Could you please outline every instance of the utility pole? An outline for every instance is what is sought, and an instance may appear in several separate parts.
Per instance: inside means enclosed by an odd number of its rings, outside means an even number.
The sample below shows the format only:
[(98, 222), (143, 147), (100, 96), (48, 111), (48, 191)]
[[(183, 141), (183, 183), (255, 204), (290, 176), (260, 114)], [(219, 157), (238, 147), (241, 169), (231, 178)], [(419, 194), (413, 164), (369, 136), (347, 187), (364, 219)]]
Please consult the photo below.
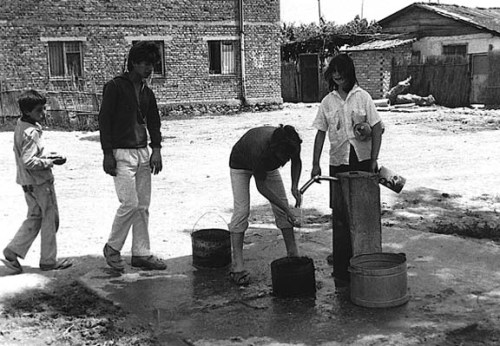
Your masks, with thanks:
[(318, 0), (318, 7), (319, 23), (320, 27), (324, 24), (324, 20), (322, 16), (321, 5), (321, 0)]
[(364, 8), (364, 0), (362, 0), (361, 3), (361, 14), (360, 19), (363, 19), (364, 13), (363, 15), (364, 10), (363, 12)]

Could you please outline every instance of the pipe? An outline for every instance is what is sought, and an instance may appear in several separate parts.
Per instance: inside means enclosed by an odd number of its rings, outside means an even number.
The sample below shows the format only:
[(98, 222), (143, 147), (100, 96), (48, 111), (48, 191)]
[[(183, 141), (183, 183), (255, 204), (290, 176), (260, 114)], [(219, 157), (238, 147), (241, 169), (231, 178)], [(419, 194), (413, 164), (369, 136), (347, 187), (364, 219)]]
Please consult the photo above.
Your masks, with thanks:
[(302, 196), (308, 188), (313, 184), (322, 180), (333, 181), (338, 181), (338, 178), (333, 177), (329, 176), (318, 176), (320, 175), (313, 177), (302, 186), (299, 191)]
[(239, 0), (239, 23), (240, 45), (240, 57), (241, 63), (240, 61), (241, 71), (241, 96), (242, 104), (245, 105), (247, 104), (246, 97), (246, 78), (245, 55), (245, 43), (244, 20), (244, 0)]

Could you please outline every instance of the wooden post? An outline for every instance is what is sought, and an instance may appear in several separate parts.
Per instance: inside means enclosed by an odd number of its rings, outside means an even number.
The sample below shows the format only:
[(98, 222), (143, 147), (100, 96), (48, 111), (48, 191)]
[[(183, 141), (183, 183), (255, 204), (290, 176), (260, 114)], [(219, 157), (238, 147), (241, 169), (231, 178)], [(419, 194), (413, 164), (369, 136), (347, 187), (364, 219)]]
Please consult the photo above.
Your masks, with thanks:
[(332, 198), (333, 216), (334, 271), (333, 275), (340, 279), (347, 280), (349, 275), (348, 271), (349, 261), (352, 256), (367, 253), (382, 252), (381, 239), (380, 191), (377, 174), (356, 171), (337, 174), (338, 181), (334, 182)]

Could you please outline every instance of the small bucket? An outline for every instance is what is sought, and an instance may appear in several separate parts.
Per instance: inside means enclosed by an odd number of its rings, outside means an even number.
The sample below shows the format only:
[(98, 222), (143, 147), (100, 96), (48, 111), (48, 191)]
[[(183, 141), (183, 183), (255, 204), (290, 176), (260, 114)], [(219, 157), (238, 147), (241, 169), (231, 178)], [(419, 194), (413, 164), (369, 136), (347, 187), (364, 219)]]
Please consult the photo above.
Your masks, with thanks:
[(404, 186), (406, 182), (406, 178), (398, 174), (383, 166), (379, 170), (379, 183), (397, 193), (400, 193)]
[(407, 270), (406, 257), (404, 253), (384, 253), (380, 253), (364, 254), (351, 257), (349, 270), (351, 279), (350, 286), (350, 291), (351, 301), (355, 304), (360, 306), (378, 308), (393, 307), (401, 305), (408, 302), (409, 298), (407, 286)]
[(226, 230), (217, 228), (202, 229), (195, 231), (194, 230), (200, 219), (206, 215), (205, 213), (196, 223), (191, 234), (192, 242), (192, 263), (194, 267), (199, 269), (222, 268), (228, 266), (231, 262), (231, 249), (230, 232)]
[(296, 297), (315, 296), (316, 291), (315, 272), (314, 263), (312, 259), (307, 257), (286, 257), (275, 260), (271, 263), (271, 267), (273, 294), (278, 297)]

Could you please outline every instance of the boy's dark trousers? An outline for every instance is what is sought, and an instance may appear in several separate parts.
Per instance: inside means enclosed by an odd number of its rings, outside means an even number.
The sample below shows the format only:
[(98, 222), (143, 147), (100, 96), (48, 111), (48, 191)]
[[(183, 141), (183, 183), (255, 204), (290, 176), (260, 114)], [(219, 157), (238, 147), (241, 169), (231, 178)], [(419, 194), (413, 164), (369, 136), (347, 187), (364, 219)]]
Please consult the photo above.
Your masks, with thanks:
[[(345, 203), (340, 200), (335, 200), (334, 196), (342, 195), (336, 193), (335, 188), (340, 188), (340, 185), (330, 181), (330, 206), (332, 210), (333, 250), (333, 274), (334, 278), (346, 281), (350, 281), (350, 276), (348, 270), (350, 260), (353, 254), (350, 232), (349, 231), (347, 210), (345, 210)], [(349, 165), (330, 166), (330, 176), (334, 176), (339, 173), (354, 171), (361, 171), (370, 172), (370, 160), (359, 161), (352, 145), (350, 149)]]

